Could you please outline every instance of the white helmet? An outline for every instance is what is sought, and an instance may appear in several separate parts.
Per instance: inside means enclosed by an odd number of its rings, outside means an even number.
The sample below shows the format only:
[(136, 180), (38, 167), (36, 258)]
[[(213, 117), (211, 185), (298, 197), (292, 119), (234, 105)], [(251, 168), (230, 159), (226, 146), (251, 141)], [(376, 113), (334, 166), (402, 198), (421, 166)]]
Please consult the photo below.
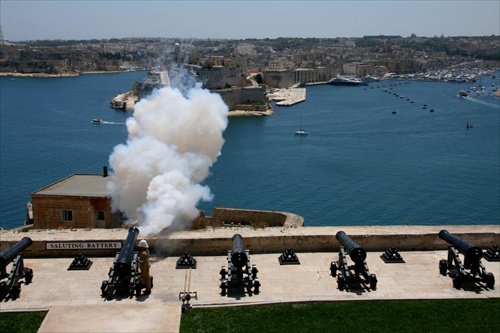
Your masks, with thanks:
[(138, 245), (140, 247), (145, 248), (149, 248), (147, 241), (143, 239), (143, 240), (140, 241)]

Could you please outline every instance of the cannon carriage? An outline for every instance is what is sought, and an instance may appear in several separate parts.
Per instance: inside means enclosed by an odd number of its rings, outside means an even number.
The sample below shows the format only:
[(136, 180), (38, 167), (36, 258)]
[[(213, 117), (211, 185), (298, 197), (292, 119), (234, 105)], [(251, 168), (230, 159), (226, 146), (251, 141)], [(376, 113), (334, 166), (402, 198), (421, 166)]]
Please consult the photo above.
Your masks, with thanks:
[[(340, 231), (335, 235), (342, 245), (339, 250), (339, 258), (338, 262), (332, 261), (330, 265), (331, 274), (333, 277), (337, 277), (337, 280), (339, 291), (349, 287), (349, 285), (358, 284), (363, 284), (368, 285), (370, 289), (375, 290), (377, 285), (377, 279), (375, 274), (371, 274), (365, 259), (366, 259), (366, 251), (342, 231)], [(348, 265), (347, 254), (355, 264), (353, 265)], [(338, 277), (337, 275), (337, 271), (339, 271)]]
[(232, 237), (233, 245), (232, 250), (229, 250), (227, 256), (228, 266), (227, 271), (224, 265), (222, 266), (220, 272), (221, 277), (220, 280), (221, 295), (224, 296), (231, 294), (241, 294), (246, 292), (251, 295), (253, 293), (258, 294), (260, 291), (260, 282), (257, 276), (258, 271), (256, 265), (250, 263), (250, 251), (245, 249), (242, 236), (240, 234), (236, 234)]
[(141, 288), (138, 257), (140, 252), (134, 251), (134, 246), (140, 230), (136, 227), (131, 227), (129, 231), (128, 235), (120, 252), (117, 251), (113, 264), (108, 273), (109, 278), (101, 283), (101, 296), (109, 300), (113, 299), (114, 295), (120, 295), (131, 296)]
[[(447, 259), (440, 260), (439, 265), (440, 274), (445, 275), (449, 274), (452, 279), (453, 285), (455, 288), (460, 289), (463, 282), (483, 282), (487, 288), (492, 289), (494, 288), (495, 280), (494, 275), (486, 270), (481, 260), (483, 256), (483, 252), (482, 249), (472, 244), (445, 230), (441, 230), (439, 233), (439, 237), (449, 243)], [(461, 260), (459, 254), (464, 255), (464, 261)]]
[[(24, 263), (22, 251), (32, 245), (32, 240), (28, 237), (24, 237), (22, 240), (0, 252), (0, 300), (10, 295), (13, 299), (20, 297), (21, 287), (21, 280), (24, 279), (25, 284), (31, 283), (33, 278), (33, 270), (24, 266)], [(7, 265), (11, 263), (13, 262), (10, 273), (7, 273)]]

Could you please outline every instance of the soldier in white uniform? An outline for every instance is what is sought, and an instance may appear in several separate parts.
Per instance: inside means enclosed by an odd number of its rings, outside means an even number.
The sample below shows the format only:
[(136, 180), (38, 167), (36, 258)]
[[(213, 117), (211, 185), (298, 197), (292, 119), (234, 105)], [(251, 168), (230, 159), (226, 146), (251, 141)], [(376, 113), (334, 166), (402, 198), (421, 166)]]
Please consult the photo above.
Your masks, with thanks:
[(151, 285), (150, 272), (149, 274), (150, 266), (149, 260), (150, 254), (148, 248), (149, 248), (148, 244), (146, 240), (141, 240), (139, 243), (140, 252), (139, 257), (139, 266), (141, 277), (141, 281), (145, 287), (145, 291), (142, 295), (150, 295), (152, 286)]

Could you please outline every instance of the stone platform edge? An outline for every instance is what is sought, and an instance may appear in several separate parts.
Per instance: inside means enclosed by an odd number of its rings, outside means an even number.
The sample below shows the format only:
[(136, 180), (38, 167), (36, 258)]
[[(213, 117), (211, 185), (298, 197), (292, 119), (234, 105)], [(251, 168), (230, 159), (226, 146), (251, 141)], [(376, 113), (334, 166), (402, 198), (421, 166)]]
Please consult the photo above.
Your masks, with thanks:
[[(287, 228), (283, 227), (259, 228), (238, 227), (222, 228), (209, 228), (198, 230), (181, 231), (169, 234), (153, 236), (139, 236), (137, 240), (146, 239), (153, 255), (176, 256), (187, 252), (193, 255), (225, 255), (232, 247), (232, 236), (237, 233), (241, 234), (244, 240), (245, 247), (253, 253), (280, 253), (289, 247), (296, 252), (336, 252), (341, 244), (336, 238), (337, 231), (343, 231), (367, 251), (384, 251), (394, 246), (398, 251), (446, 250), (449, 244), (438, 237), (439, 231), (445, 229), (472, 244), (485, 249), (495, 245), (500, 246), (500, 225), (476, 225), (472, 226), (448, 225), (445, 226), (352, 226), (306, 227)], [(27, 237), (31, 237), (33, 244), (22, 252), (27, 258), (73, 257), (79, 254), (87, 256), (114, 256), (119, 249), (64, 249), (52, 250), (47, 247), (47, 243), (119, 242), (123, 244), (128, 234), (128, 227), (117, 229), (81, 229), (31, 230), (24, 232), (13, 230), (0, 232), (0, 251)]]

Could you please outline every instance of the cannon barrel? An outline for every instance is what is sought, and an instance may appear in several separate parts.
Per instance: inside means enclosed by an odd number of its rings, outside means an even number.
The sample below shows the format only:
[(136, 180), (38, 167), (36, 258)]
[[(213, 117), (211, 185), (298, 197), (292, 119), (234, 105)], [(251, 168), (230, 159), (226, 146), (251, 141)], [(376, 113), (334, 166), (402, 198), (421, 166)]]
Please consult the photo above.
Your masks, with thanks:
[(6, 271), (6, 267), (9, 263), (15, 259), (18, 253), (22, 251), (28, 247), (32, 244), (32, 240), (28, 237), (24, 237), (23, 239), (18, 242), (14, 244), (8, 248), (1, 251), (0, 254), (0, 271), (4, 272)]
[(336, 235), (336, 238), (343, 244), (352, 260), (357, 263), (362, 262), (366, 259), (366, 251), (362, 248), (354, 241), (349, 237), (343, 231), (339, 231)]
[(457, 250), (465, 256), (465, 260), (470, 263), (475, 262), (479, 262), (483, 256), (483, 252), (481, 248), (473, 245), (470, 243), (460, 238), (455, 235), (450, 233), (446, 230), (441, 230), (439, 233), (439, 237), (457, 248)]
[(235, 234), (232, 239), (233, 243), (233, 247), (231, 253), (231, 261), (233, 265), (239, 268), (240, 268), (246, 265), (248, 261), (248, 259), (243, 242), (243, 237), (239, 234)]
[(128, 235), (115, 263), (115, 270), (118, 276), (123, 276), (128, 274), (131, 270), (132, 260), (134, 249), (135, 242), (137, 238), (140, 230), (136, 227), (130, 227)]

